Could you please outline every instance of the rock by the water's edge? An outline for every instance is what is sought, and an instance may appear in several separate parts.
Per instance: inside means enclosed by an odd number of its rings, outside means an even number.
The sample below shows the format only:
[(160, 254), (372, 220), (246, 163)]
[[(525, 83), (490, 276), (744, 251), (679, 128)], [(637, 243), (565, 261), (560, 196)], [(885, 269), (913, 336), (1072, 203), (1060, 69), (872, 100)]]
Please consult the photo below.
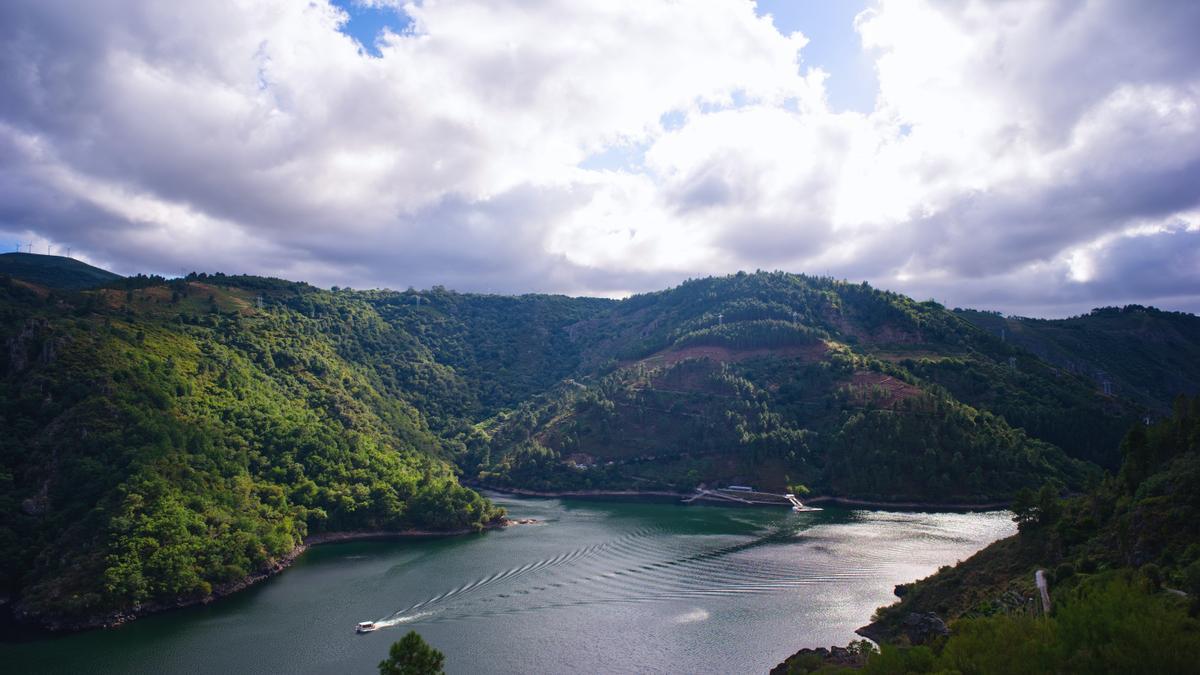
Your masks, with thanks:
[(771, 670), (769, 675), (787, 675), (792, 672), (806, 672), (820, 669), (826, 667), (856, 668), (865, 665), (867, 657), (859, 650), (855, 649), (853, 644), (848, 647), (831, 646), (828, 650), (823, 647), (802, 649), (786, 659)]
[(935, 639), (948, 636), (951, 632), (944, 621), (936, 614), (932, 612), (920, 613), (910, 612), (903, 621), (903, 629), (911, 645), (923, 645)]

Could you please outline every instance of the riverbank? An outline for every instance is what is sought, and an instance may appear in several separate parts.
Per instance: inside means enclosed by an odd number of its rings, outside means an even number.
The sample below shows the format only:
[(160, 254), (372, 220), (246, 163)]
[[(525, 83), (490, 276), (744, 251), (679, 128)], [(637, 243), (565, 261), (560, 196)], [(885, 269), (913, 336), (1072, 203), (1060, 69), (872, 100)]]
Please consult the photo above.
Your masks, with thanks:
[(742, 508), (779, 507), (792, 507), (787, 501), (772, 502), (756, 502), (717, 497), (707, 494), (700, 494), (696, 492), (684, 492), (649, 490), (583, 490), (561, 491), (539, 491), (520, 488), (473, 485), (474, 489), (521, 497), (564, 499), (569, 500), (575, 499), (601, 501), (659, 503), (670, 503), (683, 505), (704, 504)]
[(959, 502), (944, 503), (940, 502), (902, 501), (890, 501), (868, 500), (843, 497), (818, 495), (803, 497), (802, 502), (807, 505), (819, 504), (887, 510), (920, 511), (940, 511), (963, 512), (992, 511), (1006, 509), (1012, 504), (1008, 501), (967, 503)]
[(76, 632), (104, 628), (114, 628), (144, 616), (197, 605), (206, 605), (241, 591), (281, 573), (312, 546), (355, 541), (442, 538), (478, 534), (515, 525), (534, 524), (532, 519), (503, 519), (479, 528), (464, 528), (444, 531), (411, 529), (407, 530), (353, 531), (318, 533), (305, 537), (303, 542), (284, 555), (272, 560), (268, 566), (243, 578), (213, 586), (209, 593), (202, 596), (183, 598), (168, 602), (149, 602), (109, 613), (76, 619), (47, 617), (22, 613), (18, 605), (11, 607), (10, 616), (15, 628), (26, 637), (36, 637), (37, 633), (51, 634)]
[[(910, 579), (914, 565), (929, 569), (966, 556), (1013, 524), (1001, 514), (951, 514), (943, 517), (834, 509), (798, 516), (772, 509), (684, 508), (667, 503), (591, 502), (494, 496), (493, 501), (515, 518), (531, 517), (544, 524), (504, 528), (481, 537), (405, 539), (314, 546), (275, 579), (210, 605), (150, 616), (111, 631), (92, 631), (0, 646), (0, 662), (13, 673), (145, 672), (166, 675), (225, 675), (250, 671), (375, 673), (390, 644), (415, 629), (432, 645), (452, 651), (461, 671), (542, 672), (766, 672), (801, 645), (795, 641), (842, 645), (890, 592), (890, 582)], [(364, 620), (386, 621), (398, 613), (401, 620), (369, 635), (355, 635), (353, 625)]]
[(511, 487), (499, 487), (481, 484), (470, 486), (476, 489), (523, 497), (579, 499), (606, 499), (636, 501), (641, 500), (658, 502), (680, 500), (689, 497), (693, 493), (683, 493), (671, 491), (607, 490), (546, 491), (540, 491)]
[[(621, 490), (588, 490), (542, 491), (511, 487), (500, 487), (478, 484), (472, 488), (519, 496), (543, 498), (651, 501), (690, 500), (685, 503), (700, 503), (730, 506), (759, 506), (776, 508), (790, 505), (786, 503), (742, 503), (728, 499), (699, 496), (694, 492)], [(813, 495), (800, 498), (805, 505), (825, 504), (853, 508), (906, 511), (928, 511), (973, 512), (1007, 509), (1011, 502), (958, 502), (942, 503), (938, 502), (869, 500), (827, 495)]]

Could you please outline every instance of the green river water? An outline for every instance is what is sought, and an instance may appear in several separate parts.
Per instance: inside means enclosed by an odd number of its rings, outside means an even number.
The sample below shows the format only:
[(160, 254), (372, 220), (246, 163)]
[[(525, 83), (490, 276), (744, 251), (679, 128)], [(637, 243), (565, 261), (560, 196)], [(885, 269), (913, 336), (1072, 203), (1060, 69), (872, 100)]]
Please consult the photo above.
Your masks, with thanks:
[[(540, 523), (459, 538), (331, 544), (312, 548), (283, 573), (248, 590), (212, 604), (144, 618), (120, 628), (21, 642), (0, 642), (0, 662), (5, 673), (374, 673), (390, 644), (412, 628), (445, 654), (449, 673), (763, 673), (800, 647), (844, 645), (878, 606), (893, 602), (892, 586), (927, 575), (1016, 530), (1007, 513), (903, 513), (832, 508), (799, 513), (785, 510), (494, 497), (514, 518), (535, 517)], [(381, 619), (388, 627), (362, 636), (352, 632), (355, 622)]]

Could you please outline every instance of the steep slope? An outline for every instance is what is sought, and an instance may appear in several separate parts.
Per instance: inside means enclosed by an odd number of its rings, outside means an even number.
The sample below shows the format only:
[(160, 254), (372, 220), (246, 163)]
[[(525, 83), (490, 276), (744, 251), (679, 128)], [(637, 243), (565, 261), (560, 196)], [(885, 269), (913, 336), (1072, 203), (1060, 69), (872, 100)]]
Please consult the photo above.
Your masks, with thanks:
[(121, 279), (119, 275), (67, 257), (12, 252), (0, 254), (0, 275), (4, 275), (52, 289), (77, 290), (96, 287)]
[(898, 639), (902, 618), (911, 612), (936, 612), (949, 619), (1006, 613), (1013, 608), (1002, 599), (1011, 592), (1022, 597), (1034, 597), (1033, 578), (1036, 568), (1049, 569), (1056, 594), (1073, 588), (1092, 575), (1115, 571), (1139, 570), (1157, 585), (1182, 588), (1194, 596), (1200, 594), (1200, 398), (1179, 397), (1172, 416), (1149, 427), (1135, 425), (1122, 444), (1124, 460), (1120, 473), (1078, 497), (1059, 504), (1052, 494), (1024, 495), (1014, 507), (1020, 528), (1019, 534), (991, 545), (963, 563), (901, 589), (902, 601), (881, 610), (869, 633), (887, 640)]
[[(788, 675), (815, 672), (927, 673), (944, 672), (984, 673), (999, 672), (1072, 673), (1116, 672), (1195, 673), (1200, 640), (1200, 441), (1200, 399), (1177, 398), (1172, 416), (1148, 428), (1136, 424), (1123, 443), (1124, 462), (1120, 474), (1076, 498), (1061, 503), (1052, 489), (1022, 496), (1014, 507), (1020, 533), (989, 546), (967, 560), (923, 580), (897, 587), (899, 603), (879, 610), (873, 623), (860, 632), (883, 644), (882, 652), (859, 648), (839, 655), (839, 663), (811, 650), (802, 650), (771, 672)], [(1050, 601), (1047, 613), (1034, 580), (1036, 570), (1042, 570)], [(848, 662), (866, 670), (841, 669)], [(947, 632), (941, 618), (951, 623)]]
[[(496, 296), (457, 293), (437, 287), (423, 292), (368, 292), (363, 295), (386, 322), (417, 337), (428, 352), (429, 358), (461, 385), (463, 398), (432, 395), (423, 397), (421, 409), (439, 408), (433, 417), (477, 421), (538, 395), (580, 370), (584, 341), (575, 329), (580, 323), (605, 314), (619, 303), (613, 300), (546, 295)], [(423, 391), (422, 376), (413, 375), (408, 391)]]
[(1112, 394), (1136, 402), (1160, 415), (1169, 414), (1172, 398), (1181, 393), (1192, 395), (1200, 393), (1200, 317), (1180, 312), (1166, 312), (1150, 307), (1131, 305), (1122, 308), (1110, 307), (1096, 309), (1085, 315), (1059, 320), (1031, 319), (970, 310), (956, 310), (956, 314), (1004, 340), (1033, 354), (1061, 372), (1079, 375), (1100, 392), (1106, 385)]
[(52, 625), (102, 622), (110, 615), (193, 600), (273, 566), (309, 534), (326, 531), (478, 528), (499, 515), (490, 503), (457, 483), (441, 445), (417, 410), (387, 391), (377, 373), (345, 358), (336, 336), (359, 334), (362, 326), (376, 326), (386, 339), (401, 343), (366, 303), (299, 284), (221, 278), (178, 280), (130, 279), (128, 291), (105, 290), (47, 300), (14, 282), (0, 285), (0, 449), (0, 583), (17, 598), (17, 615)]

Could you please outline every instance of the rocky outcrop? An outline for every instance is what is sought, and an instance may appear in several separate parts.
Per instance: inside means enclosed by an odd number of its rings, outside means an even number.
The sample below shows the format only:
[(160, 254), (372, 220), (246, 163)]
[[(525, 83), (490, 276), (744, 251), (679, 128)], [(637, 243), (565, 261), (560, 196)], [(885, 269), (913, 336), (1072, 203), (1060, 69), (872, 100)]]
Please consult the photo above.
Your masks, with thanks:
[(35, 344), (41, 337), (47, 326), (45, 319), (37, 318), (31, 318), (25, 322), (18, 333), (7, 340), (6, 344), (7, 350), (7, 372), (12, 373), (19, 373), (28, 367)]
[(823, 647), (802, 649), (785, 660), (770, 671), (770, 675), (791, 675), (818, 671), (826, 667), (849, 668), (855, 668), (862, 667), (866, 662), (866, 656), (859, 650), (854, 648), (853, 642), (850, 647), (843, 647), (833, 646), (828, 649)]
[(53, 363), (68, 342), (68, 338), (64, 336), (52, 336), (47, 320), (41, 318), (29, 318), (17, 333), (5, 342), (7, 360), (6, 369), (8, 373), (20, 373), (35, 363), (45, 366)]
[(944, 621), (936, 614), (931, 612), (923, 613), (911, 612), (903, 619), (902, 628), (911, 645), (921, 645), (926, 644), (936, 639), (948, 636), (951, 632)]
[(49, 495), (49, 480), (43, 482), (40, 491), (33, 496), (25, 499), (21, 503), (20, 509), (25, 515), (34, 516), (41, 516), (48, 512), (50, 504)]

